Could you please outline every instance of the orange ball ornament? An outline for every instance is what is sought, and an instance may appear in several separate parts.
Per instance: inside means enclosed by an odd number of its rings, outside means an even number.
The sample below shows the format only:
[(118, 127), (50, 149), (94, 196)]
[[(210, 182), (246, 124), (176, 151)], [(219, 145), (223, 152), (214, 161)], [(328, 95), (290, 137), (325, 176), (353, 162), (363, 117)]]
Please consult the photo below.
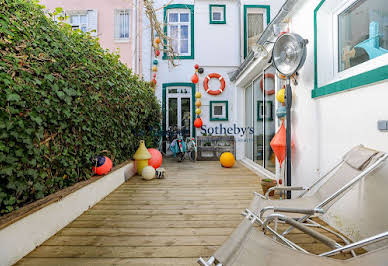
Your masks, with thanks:
[(198, 108), (202, 105), (201, 102), (200, 98), (199, 100), (198, 98), (195, 103), (195, 106)]
[(197, 84), (199, 80), (198, 75), (196, 74), (194, 74), (191, 79), (192, 83)]
[(235, 159), (233, 154), (229, 152), (225, 152), (221, 154), (220, 158), (220, 162), (223, 167), (228, 168), (232, 168), (235, 163)]
[(199, 116), (198, 118), (196, 118), (194, 122), (194, 126), (197, 128), (201, 128), (203, 124), (202, 120)]
[(158, 44), (162, 43), (161, 42), (161, 39), (158, 37), (155, 38), (155, 43)]
[(163, 157), (159, 150), (153, 148), (149, 148), (148, 151), (151, 155), (151, 159), (148, 160), (148, 165), (153, 167), (155, 169), (159, 168), (162, 164), (163, 160)]

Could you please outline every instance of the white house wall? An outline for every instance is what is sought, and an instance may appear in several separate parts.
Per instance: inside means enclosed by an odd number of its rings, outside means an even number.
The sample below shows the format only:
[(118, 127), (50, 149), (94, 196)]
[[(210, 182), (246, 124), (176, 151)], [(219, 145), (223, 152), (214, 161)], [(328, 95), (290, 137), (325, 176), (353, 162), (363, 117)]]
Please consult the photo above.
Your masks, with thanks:
[[(293, 86), (294, 94), (292, 112), (292, 138), (295, 144), (295, 149), (293, 153), (292, 184), (304, 186), (312, 184), (317, 178), (325, 173), (335, 165), (341, 159), (342, 155), (355, 146), (361, 144), (379, 150), (388, 152), (388, 133), (377, 130), (377, 120), (388, 120), (388, 109), (386, 101), (388, 97), (387, 81), (371, 84), (358, 88), (316, 98), (312, 98), (311, 94), (314, 84), (314, 10), (321, 0), (311, 0), (297, 6), (290, 19), (290, 31), (296, 33), (309, 40), (307, 47), (307, 58), (303, 67), (299, 72), (298, 86)], [(366, 230), (361, 233), (356, 227), (348, 228), (344, 222), (346, 218), (356, 215), (353, 206), (359, 206), (360, 192), (356, 189), (345, 198), (338, 201), (331, 209), (326, 219), (355, 239), (365, 236), (371, 233)], [(254, 62), (246, 73), (242, 73), (241, 77), (237, 82), (239, 92), (245, 88), (238, 84), (246, 84), (250, 77), (257, 75), (263, 70), (254, 68), (260, 62)], [(238, 104), (240, 112), (244, 109), (243, 98)], [(322, 69), (323, 65), (319, 63), (319, 69)]]

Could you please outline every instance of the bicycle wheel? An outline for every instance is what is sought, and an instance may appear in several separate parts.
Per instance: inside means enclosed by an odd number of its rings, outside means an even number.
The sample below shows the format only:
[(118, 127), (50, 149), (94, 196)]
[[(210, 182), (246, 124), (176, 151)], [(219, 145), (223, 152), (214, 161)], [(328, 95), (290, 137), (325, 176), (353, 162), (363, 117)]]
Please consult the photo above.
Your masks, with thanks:
[(192, 161), (196, 161), (197, 159), (197, 153), (195, 149), (194, 149), (190, 151), (190, 158)]
[(181, 152), (179, 152), (179, 154), (178, 152), (176, 156), (178, 160), (178, 162), (182, 162), (183, 161), (185, 157), (185, 153)]

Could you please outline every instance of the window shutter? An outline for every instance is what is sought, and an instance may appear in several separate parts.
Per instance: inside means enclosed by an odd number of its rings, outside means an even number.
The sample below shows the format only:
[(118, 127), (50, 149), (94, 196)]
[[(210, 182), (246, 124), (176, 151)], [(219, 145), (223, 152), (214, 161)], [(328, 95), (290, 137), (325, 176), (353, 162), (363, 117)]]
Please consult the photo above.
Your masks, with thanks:
[(88, 10), (88, 27), (87, 31), (90, 32), (91, 36), (97, 36), (97, 27), (98, 23), (97, 14), (97, 10)]

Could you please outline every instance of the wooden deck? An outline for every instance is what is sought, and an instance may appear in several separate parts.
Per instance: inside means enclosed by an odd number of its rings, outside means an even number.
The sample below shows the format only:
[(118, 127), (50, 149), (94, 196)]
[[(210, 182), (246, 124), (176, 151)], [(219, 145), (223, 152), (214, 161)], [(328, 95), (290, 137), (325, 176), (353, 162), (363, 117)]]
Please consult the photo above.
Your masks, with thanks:
[[(252, 192), (261, 190), (259, 177), (240, 164), (230, 169), (221, 168), (218, 162), (182, 162), (168, 161), (164, 164), (169, 176), (162, 180), (145, 181), (138, 177), (134, 177), (43, 244), (20, 261), (17, 265), (107, 265), (116, 264), (139, 265), (197, 265), (196, 261), (199, 256), (208, 257), (225, 241), (242, 219), (241, 211), (247, 207), (253, 196)], [(313, 239), (295, 230), (289, 237), (307, 250), (318, 253), (329, 250)]]

